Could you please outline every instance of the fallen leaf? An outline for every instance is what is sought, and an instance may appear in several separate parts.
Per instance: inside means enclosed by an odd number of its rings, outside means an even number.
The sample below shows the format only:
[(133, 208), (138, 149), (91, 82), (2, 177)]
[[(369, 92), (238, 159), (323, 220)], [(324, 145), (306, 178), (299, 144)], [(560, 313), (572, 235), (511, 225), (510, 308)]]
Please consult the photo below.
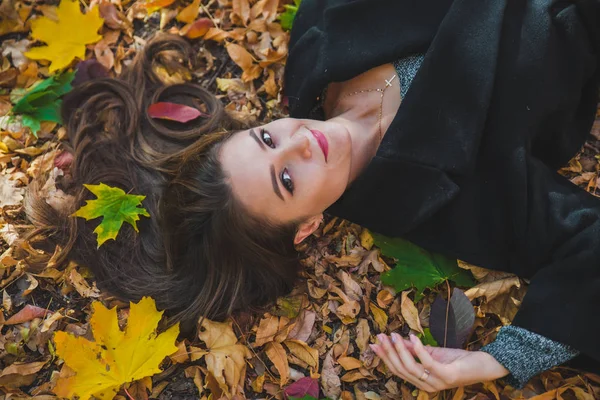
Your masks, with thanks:
[(208, 116), (197, 109), (186, 105), (167, 102), (158, 102), (151, 104), (148, 108), (148, 116), (152, 118), (169, 120), (184, 123), (188, 122), (202, 116)]
[(2, 41), (2, 56), (6, 57), (10, 55), (13, 65), (17, 68), (19, 68), (27, 63), (27, 60), (24, 54), (26, 50), (30, 43), (30, 41), (26, 39), (21, 40), (17, 41), (13, 39), (7, 39)]
[(15, 186), (16, 182), (10, 179), (10, 176), (6, 175), (0, 175), (0, 208), (7, 206), (12, 206), (21, 204), (23, 199), (24, 189), (22, 188), (18, 188)]
[(267, 356), (271, 361), (279, 373), (280, 377), (280, 387), (283, 387), (287, 382), (289, 378), (290, 370), (285, 350), (281, 344), (276, 342), (271, 342), (266, 345), (265, 350)]
[(514, 276), (490, 282), (481, 283), (466, 291), (465, 294), (470, 300), (480, 297), (485, 296), (488, 302), (503, 294), (508, 293), (514, 287), (518, 288), (521, 286), (519, 277)]
[(300, 316), (297, 319), (295, 323), (288, 336), (289, 339), (295, 339), (300, 340), (306, 342), (310, 337), (314, 327), (316, 318), (316, 312), (309, 310), (304, 310)]
[(284, 6), (285, 8), (285, 12), (279, 15), (279, 20), (281, 23), (281, 27), (285, 30), (291, 30), (298, 8), (300, 4), (301, 0), (294, 0), (294, 5), (286, 4)]
[[(208, 18), (200, 18), (195, 21), (184, 26), (180, 31), (180, 35), (184, 36), (190, 39), (195, 39), (203, 37), (215, 26), (212, 20)], [(213, 35), (213, 40), (215, 40)], [(204, 39), (208, 40), (207, 38)]]
[(248, 21), (250, 17), (250, 11), (249, 0), (232, 0), (232, 17), (238, 17), (244, 25), (247, 25)]
[(359, 360), (355, 358), (351, 357), (341, 357), (336, 361), (346, 370), (351, 370), (359, 368), (363, 366), (362, 362)]
[(127, 326), (123, 332), (119, 328), (116, 307), (109, 310), (97, 301), (92, 303), (93, 311), (90, 324), (95, 341), (92, 342), (82, 337), (77, 337), (62, 331), (55, 332), (56, 352), (76, 374), (66, 379), (59, 379), (53, 391), (59, 396), (71, 398), (76, 395), (83, 399), (88, 399), (91, 395), (100, 398), (112, 398), (123, 383), (134, 381), (162, 371), (159, 367), (164, 358), (177, 351), (175, 341), (179, 333), (179, 325), (174, 325), (161, 334), (156, 334), (156, 327), (164, 312), (157, 311), (153, 298), (144, 297), (137, 304), (131, 303)]
[(388, 321), (388, 317), (387, 313), (380, 308), (376, 306), (372, 301), (370, 304), (370, 309), (376, 323), (377, 323), (380, 332), (385, 332), (387, 325)]
[(77, 210), (73, 215), (90, 220), (102, 217), (102, 222), (96, 227), (94, 231), (97, 235), (98, 248), (105, 242), (110, 239), (116, 239), (118, 233), (123, 223), (128, 222), (138, 233), (137, 223), (140, 215), (148, 217), (150, 216), (145, 208), (139, 207), (142, 201), (147, 196), (139, 195), (126, 194), (122, 189), (113, 187), (101, 183), (98, 185), (92, 185), (84, 184), (85, 187), (98, 197), (95, 200), (86, 200), (86, 205)]
[(429, 320), (430, 330), (432, 335), (438, 343), (444, 347), (457, 348), (463, 348), (463, 344), (472, 331), (475, 320), (475, 313), (472, 305), (469, 299), (462, 290), (454, 287), (451, 298), (447, 301), (439, 294), (431, 307), (431, 312)]
[(319, 384), (317, 380), (311, 377), (304, 377), (288, 386), (284, 390), (284, 394), (289, 398), (293, 397), (300, 399), (305, 398), (305, 396), (310, 396), (318, 400), (319, 394)]
[(183, 340), (177, 344), (177, 348), (178, 348), (177, 352), (169, 356), (174, 363), (181, 363), (179, 364), (185, 363), (189, 361), (189, 354), (186, 345), (186, 340)]
[(75, 72), (65, 72), (65, 73), (54, 75), (38, 83), (28, 90), (15, 104), (10, 112), (23, 118), (23, 125), (29, 127), (34, 135), (41, 129), (41, 121), (62, 122), (60, 111), (62, 103), (61, 97), (72, 89), (71, 83), (75, 77)]
[(371, 332), (370, 334), (370, 329), (367, 319), (361, 318), (358, 323), (356, 327), (356, 336), (355, 341), (357, 345), (361, 352), (366, 352), (370, 338)]
[(31, 36), (35, 39), (46, 43), (48, 45), (32, 48), (24, 54), (31, 59), (39, 60), (41, 59), (50, 60), (49, 71), (52, 72), (66, 67), (76, 58), (85, 59), (85, 45), (97, 42), (103, 38), (97, 33), (104, 21), (99, 15), (99, 7), (94, 7), (85, 14), (80, 13), (80, 2), (72, 0), (61, 0), (57, 10), (58, 21), (54, 21), (44, 16), (31, 21)]
[(35, 306), (27, 304), (18, 312), (5, 321), (3, 325), (12, 325), (19, 324), (25, 322), (30, 321), (36, 318), (41, 318), (50, 313), (48, 310)]
[(143, 4), (144, 6), (147, 10), (148, 14), (151, 14), (161, 9), (162, 8), (167, 7), (172, 4), (176, 0), (150, 0)]
[(349, 274), (342, 270), (339, 270), (337, 276), (342, 282), (344, 289), (345, 294), (351, 299), (357, 301), (361, 300), (363, 296), (362, 288)]
[(80, 62), (76, 65), (76, 71), (75, 76), (72, 82), (72, 86), (76, 86), (80, 84), (93, 79), (100, 78), (108, 77), (108, 69), (105, 67), (95, 59), (89, 59), (84, 61)]
[(7, 367), (0, 373), (0, 377), (2, 377), (13, 374), (22, 375), (29, 375), (34, 374), (41, 370), (47, 363), (47, 361), (41, 361), (37, 362), (25, 363), (20, 362), (16, 362), (12, 364)]
[(273, 340), (279, 329), (279, 318), (267, 313), (264, 318), (261, 319), (256, 334), (254, 346), (259, 347)]
[(125, 15), (118, 10), (115, 5), (108, 0), (102, 0), (99, 5), (99, 11), (100, 15), (104, 20), (105, 25), (112, 29), (131, 29), (131, 24)]
[(418, 311), (414, 303), (408, 296), (409, 291), (403, 291), (401, 299), (401, 313), (406, 322), (412, 330), (416, 331), (424, 335), (423, 329), (420, 322), (419, 315)]
[(232, 328), (232, 322), (216, 322), (203, 318), (199, 330), (198, 337), (206, 344), (208, 351), (201, 355), (206, 361), (207, 369), (223, 392), (228, 393), (232, 396), (238, 394), (238, 386), (243, 388), (243, 384), (246, 374), (246, 364), (245, 359), (250, 358), (252, 355), (246, 346), (239, 344)]
[(321, 382), (322, 390), (325, 395), (330, 398), (335, 399), (339, 398), (341, 393), (341, 381), (339, 375), (339, 369), (335, 367), (335, 363), (333, 357), (333, 348), (327, 352), (327, 353), (323, 362), (323, 366), (321, 372)]
[(91, 287), (88, 283), (74, 267), (70, 272), (67, 279), (73, 286), (80, 295), (85, 298), (96, 298), (100, 297), (100, 292), (96, 286), (94, 281)]
[(318, 370), (319, 364), (319, 354), (318, 350), (312, 348), (302, 341), (293, 339), (290, 339), (283, 342), (290, 352), (291, 353), (314, 369), (315, 371)]
[(377, 303), (379, 307), (383, 308), (387, 308), (391, 303), (394, 299), (394, 295), (387, 290), (383, 288), (377, 295)]
[(390, 238), (376, 234), (374, 237), (376, 245), (381, 248), (382, 254), (397, 259), (397, 265), (390, 271), (381, 276), (381, 281), (385, 284), (391, 286), (398, 292), (414, 287), (417, 289), (415, 301), (419, 300), (425, 288), (432, 287), (447, 280), (452, 280), (459, 286), (471, 287), (473, 283), (469, 273), (458, 267), (456, 261), (435, 253), (431, 253), (405, 240), (398, 238)]
[(193, 22), (197, 18), (200, 8), (201, 0), (194, 0), (180, 12), (178, 14), (176, 17), (177, 21), (182, 22), (188, 24)]

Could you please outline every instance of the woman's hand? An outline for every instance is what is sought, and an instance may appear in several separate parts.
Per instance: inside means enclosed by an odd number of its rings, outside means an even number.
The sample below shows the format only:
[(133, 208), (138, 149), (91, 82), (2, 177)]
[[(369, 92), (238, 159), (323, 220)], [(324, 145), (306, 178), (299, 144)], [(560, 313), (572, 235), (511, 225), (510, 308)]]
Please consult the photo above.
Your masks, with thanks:
[(445, 389), (498, 379), (509, 374), (509, 371), (505, 368), (489, 354), (479, 351), (468, 351), (459, 349), (443, 348), (424, 346), (418, 338), (411, 334), (409, 340), (402, 339), (398, 334), (392, 333), (391, 337), (382, 334), (378, 335), (379, 344), (372, 344), (371, 347), (374, 351), (384, 362), (392, 373), (411, 383), (420, 389), (430, 392), (434, 392)]

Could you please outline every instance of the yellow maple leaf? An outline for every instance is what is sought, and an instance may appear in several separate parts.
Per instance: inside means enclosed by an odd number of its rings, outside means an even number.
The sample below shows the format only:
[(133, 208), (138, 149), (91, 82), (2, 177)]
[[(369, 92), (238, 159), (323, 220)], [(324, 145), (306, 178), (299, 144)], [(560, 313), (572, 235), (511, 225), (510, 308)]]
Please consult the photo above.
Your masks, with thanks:
[(44, 16), (32, 21), (32, 37), (47, 44), (47, 46), (35, 47), (24, 54), (31, 59), (43, 59), (52, 61), (49, 67), (50, 72), (66, 67), (76, 58), (85, 59), (86, 44), (95, 43), (103, 38), (97, 32), (102, 25), (104, 20), (100, 17), (98, 7), (94, 7), (85, 14), (81, 14), (79, 2), (74, 0), (62, 0), (57, 9), (58, 23)]
[(108, 309), (99, 302), (92, 302), (93, 313), (90, 322), (95, 342), (90, 341), (82, 337), (77, 337), (62, 331), (55, 332), (56, 353), (65, 361), (66, 366), (73, 370), (76, 374), (59, 379), (53, 391), (59, 396), (71, 398), (76, 395), (85, 400), (93, 396), (100, 399), (112, 399), (123, 383), (138, 380), (162, 371), (159, 366), (165, 357), (178, 351), (175, 341), (179, 333), (179, 324), (173, 326), (158, 336), (155, 331), (163, 313), (157, 311), (154, 300), (149, 297), (143, 297), (138, 304), (131, 304), (127, 325), (124, 331), (119, 330), (116, 308)]
[(202, 354), (205, 358), (208, 371), (213, 375), (222, 390), (232, 396), (238, 394), (239, 388), (243, 388), (246, 372), (245, 358), (252, 358), (252, 354), (246, 346), (239, 344), (232, 327), (232, 322), (214, 322), (207, 319), (203, 319), (198, 337), (206, 344), (208, 351)]

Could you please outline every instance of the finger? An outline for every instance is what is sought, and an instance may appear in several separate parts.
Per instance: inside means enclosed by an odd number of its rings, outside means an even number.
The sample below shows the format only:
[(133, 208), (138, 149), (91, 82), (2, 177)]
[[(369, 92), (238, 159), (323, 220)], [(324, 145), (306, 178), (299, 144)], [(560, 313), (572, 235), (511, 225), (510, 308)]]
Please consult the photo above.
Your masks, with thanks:
[(416, 379), (420, 379), (424, 372), (425, 368), (421, 364), (417, 363), (414, 357), (408, 350), (405, 346), (404, 342), (400, 336), (396, 333), (392, 333), (392, 341), (397, 352), (408, 374)]
[(370, 346), (377, 355), (384, 363), (386, 365), (390, 372), (404, 380), (406, 380), (406, 378), (393, 364), (389, 359), (389, 358), (386, 352), (381, 346), (382, 345), (371, 344)]
[(386, 361), (386, 365), (391, 366), (398, 372), (397, 375), (402, 375), (403, 379), (407, 379), (408, 375), (406, 370), (400, 358), (392, 344), (387, 335), (381, 334), (377, 336), (380, 341), (382, 352), (385, 353), (386, 358), (382, 360)]
[[(415, 359), (405, 346), (406, 341), (404, 341), (398, 334), (394, 333), (392, 335), (392, 340), (409, 376), (408, 382), (410, 382), (419, 388), (428, 391), (437, 391), (436, 384), (441, 382), (430, 372), (426, 374), (424, 366), (416, 361)], [(426, 380), (422, 380), (423, 376)]]
[(419, 339), (414, 335), (410, 333), (410, 340), (414, 346), (414, 350), (422, 365), (426, 368), (431, 371), (431, 369), (435, 364), (435, 362), (429, 353), (425, 348)]

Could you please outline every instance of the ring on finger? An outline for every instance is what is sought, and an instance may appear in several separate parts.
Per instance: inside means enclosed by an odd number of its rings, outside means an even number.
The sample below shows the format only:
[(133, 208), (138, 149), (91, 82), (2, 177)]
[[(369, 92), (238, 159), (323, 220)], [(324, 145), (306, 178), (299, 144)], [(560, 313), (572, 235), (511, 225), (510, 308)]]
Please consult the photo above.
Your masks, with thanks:
[(430, 371), (425, 368), (419, 380), (424, 381), (426, 381), (428, 378), (430, 374)]

